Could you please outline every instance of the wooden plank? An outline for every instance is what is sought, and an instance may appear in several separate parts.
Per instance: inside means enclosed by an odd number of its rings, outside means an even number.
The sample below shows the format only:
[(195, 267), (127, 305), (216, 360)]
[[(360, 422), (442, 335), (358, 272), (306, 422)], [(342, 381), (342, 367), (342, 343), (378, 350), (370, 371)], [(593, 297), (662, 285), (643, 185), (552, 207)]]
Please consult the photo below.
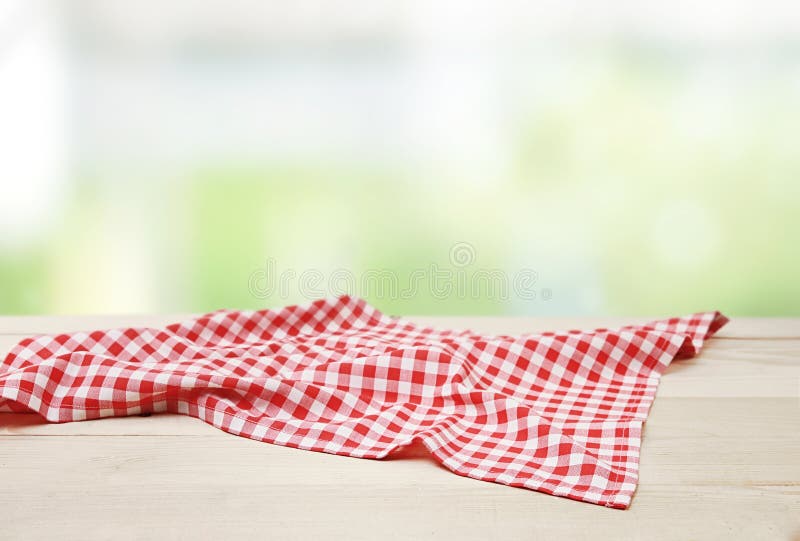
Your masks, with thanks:
[[(658, 476), (666, 471), (672, 477), (677, 468), (684, 467), (681, 478), (685, 480), (687, 475), (696, 475), (694, 482), (715, 480), (707, 476), (709, 467), (717, 469), (729, 479), (734, 479), (737, 472), (749, 475), (744, 481), (774, 484), (789, 482), (800, 483), (800, 468), (797, 458), (800, 454), (800, 415), (792, 399), (696, 399), (666, 398), (657, 402), (646, 425), (643, 443), (642, 463)], [(220, 440), (220, 445), (241, 446), (241, 439), (218, 430), (196, 419), (175, 415), (157, 415), (150, 417), (114, 418), (76, 423), (50, 424), (33, 415), (6, 414), (0, 417), (0, 441), (7, 443), (16, 438), (28, 439), (35, 436), (47, 438), (80, 437), (164, 437), (170, 440), (180, 437), (202, 438), (207, 446), (211, 440)], [(336, 467), (337, 462), (331, 463), (328, 455), (302, 452), (297, 465), (292, 465), (294, 454), (272, 448), (279, 446), (259, 444), (269, 448), (262, 452), (283, 457), (288, 461), (282, 467), (306, 469), (310, 466)], [(760, 473), (779, 472), (779, 477), (758, 478)], [(730, 473), (730, 466), (746, 466)], [(664, 466), (676, 466), (663, 471)], [(656, 478), (663, 483), (669, 479)], [(427, 456), (423, 450), (418, 456)]]
[[(757, 444), (771, 445), (775, 437), (799, 444), (800, 438), (800, 409), (795, 398), (703, 398), (657, 397), (645, 427), (645, 443), (686, 439), (729, 439), (752, 440)], [(197, 419), (181, 415), (163, 414), (146, 417), (135, 416), (56, 424), (47, 422), (35, 414), (7, 414), (0, 414), (0, 436), (68, 436), (72, 435), (102, 436), (156, 436), (187, 435), (228, 438), (227, 434)], [(722, 452), (711, 447), (710, 453)]]
[(662, 377), (657, 397), (792, 397), (796, 399), (800, 396), (800, 340), (787, 339), (773, 340), (738, 339), (734, 340), (714, 339), (708, 341), (701, 354), (694, 358), (673, 362)]
[(739, 482), (740, 469), (715, 469), (724, 482), (707, 479), (699, 469), (676, 478), (647, 472), (653, 465), (642, 466), (647, 483), (641, 486), (630, 510), (623, 512), (455, 476), (422, 457), (372, 462), (263, 445), (242, 438), (85, 436), (41, 438), (33, 437), (2, 438), (0, 449), (0, 483), (8, 488), (0, 493), (0, 509), (14, 520), (4, 520), (4, 535), (10, 538), (43, 538), (52, 537), (56, 523), (60, 537), (100, 538), (171, 537), (190, 539), (212, 539), (238, 537), (372, 539), (376, 537), (478, 539), (541, 538), (720, 538), (731, 534), (750, 539), (786, 538), (800, 527), (800, 497), (795, 483), (787, 487), (780, 478), (764, 478), (764, 484)]
[[(527, 317), (505, 316), (500, 317), (450, 316), (407, 316), (409, 320), (422, 324), (443, 328), (472, 329), (484, 332), (513, 334), (571, 329), (612, 328), (630, 324), (647, 322), (659, 317)], [(55, 333), (129, 326), (162, 326), (193, 316), (186, 314), (159, 315), (133, 314), (127, 315), (21, 316), (0, 316), (0, 335), (7, 334), (18, 336), (40, 333)], [(800, 339), (800, 318), (733, 318), (717, 335), (721, 338), (789, 338)]]
[[(700, 357), (675, 362), (663, 376), (658, 397), (760, 397), (800, 397), (800, 340), (755, 340), (751, 339), (721, 340), (709, 340)], [(0, 336), (0, 353), (4, 354), (18, 341), (18, 336)]]
[(111, 328), (135, 326), (143, 327), (164, 326), (193, 316), (186, 314), (181, 315), (173, 314), (121, 314), (119, 315), (85, 315), (51, 316), (0, 316), (0, 335), (26, 336), (32, 334), (45, 334), (71, 332), (83, 330), (106, 329)]
[[(419, 323), (438, 327), (469, 328), (484, 332), (513, 334), (572, 329), (614, 328), (630, 324), (645, 323), (666, 316), (643, 317), (572, 317), (568, 318), (558, 317), (460, 317), (438, 316), (417, 316), (408, 318)], [(800, 339), (800, 318), (733, 318), (715, 337), (720, 338), (789, 338)]]
[(0, 436), (152, 436), (193, 436), (228, 437), (226, 433), (198, 419), (187, 416), (174, 414), (162, 414), (147, 416), (115, 417), (71, 423), (50, 423), (37, 414), (0, 413)]

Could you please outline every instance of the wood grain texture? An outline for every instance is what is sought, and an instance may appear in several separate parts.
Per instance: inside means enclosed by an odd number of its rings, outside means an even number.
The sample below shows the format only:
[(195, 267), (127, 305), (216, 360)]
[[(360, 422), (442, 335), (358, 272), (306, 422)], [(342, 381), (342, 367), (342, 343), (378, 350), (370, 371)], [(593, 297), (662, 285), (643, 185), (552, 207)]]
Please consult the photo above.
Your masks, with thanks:
[[(758, 320), (734, 320), (697, 358), (673, 364), (663, 380), (645, 429), (641, 460), (640, 485), (630, 510), (621, 511), (456, 476), (438, 465), (420, 448), (409, 448), (387, 461), (363, 460), (284, 448), (232, 436), (191, 418), (173, 415), (121, 418), (65, 424), (46, 424), (36, 415), (0, 414), (0, 503), (0, 539), (224, 539), (229, 538), (332, 539), (731, 539), (800, 539), (800, 319)], [(0, 318), (0, 352), (27, 334), (130, 325), (162, 325), (174, 320), (174, 316)], [(511, 333), (564, 328), (610, 327), (643, 319), (413, 318), (429, 324)]]

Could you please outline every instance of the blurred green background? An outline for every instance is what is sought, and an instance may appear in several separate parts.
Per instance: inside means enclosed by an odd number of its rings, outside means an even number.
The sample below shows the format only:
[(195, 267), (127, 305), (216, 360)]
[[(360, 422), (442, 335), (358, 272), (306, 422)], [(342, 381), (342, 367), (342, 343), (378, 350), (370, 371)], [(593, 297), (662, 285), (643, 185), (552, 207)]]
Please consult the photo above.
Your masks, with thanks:
[[(8, 314), (103, 312), (192, 312), (228, 307), (259, 308), (307, 300), (296, 278), (309, 269), (321, 275), (323, 294), (332, 294), (329, 278), (342, 269), (357, 277), (376, 271), (393, 273), (402, 289), (419, 270), (502, 271), (509, 279), (522, 269), (536, 271), (535, 298), (478, 294), (435, 295), (424, 281), (414, 295), (392, 295), (356, 284), (350, 291), (395, 314), (664, 315), (714, 309), (745, 316), (800, 315), (800, 216), (800, 40), (784, 9), (768, 4), (772, 23), (752, 23), (748, 11), (727, 19), (680, 18), (654, 12), (632, 24), (628, 12), (541, 12), (483, 3), (467, 12), (452, 2), (439, 9), (417, 3), (398, 11), (383, 3), (362, 14), (354, 3), (303, 11), (279, 4), (220, 5), (199, 12), (184, 2), (168, 2), (159, 9), (120, 2), (77, 2), (70, 9), (44, 2), (33, 12), (22, 2), (5, 20), (22, 22), (0, 55), (0, 98), (11, 121), (0, 132), (7, 154), (1, 157), (0, 312)], [(294, 280), (284, 291), (254, 292), (252, 279), (270, 266)], [(451, 249), (464, 244), (473, 250), (466, 265), (453, 261)]]

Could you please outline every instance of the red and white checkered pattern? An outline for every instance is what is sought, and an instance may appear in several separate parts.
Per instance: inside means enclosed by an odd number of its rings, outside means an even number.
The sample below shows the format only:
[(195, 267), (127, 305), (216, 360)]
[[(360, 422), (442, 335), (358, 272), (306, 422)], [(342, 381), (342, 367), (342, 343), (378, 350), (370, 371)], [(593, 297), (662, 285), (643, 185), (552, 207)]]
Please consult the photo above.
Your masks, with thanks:
[(275, 444), (356, 457), (379, 458), (415, 441), (421, 441), (436, 459), (457, 474), (617, 508), (627, 508), (636, 487), (641, 433), (661, 375), (673, 358), (695, 355), (706, 339), (728, 321), (718, 311), (614, 330), (576, 331), (517, 336), (490, 336), (470, 332), (433, 330), (384, 315), (361, 300), (345, 297), (273, 311), (219, 311), (161, 329), (134, 328), (31, 337), (17, 344), (0, 367), (0, 410), (36, 411), (52, 423), (170, 411), (193, 416), (230, 433)]

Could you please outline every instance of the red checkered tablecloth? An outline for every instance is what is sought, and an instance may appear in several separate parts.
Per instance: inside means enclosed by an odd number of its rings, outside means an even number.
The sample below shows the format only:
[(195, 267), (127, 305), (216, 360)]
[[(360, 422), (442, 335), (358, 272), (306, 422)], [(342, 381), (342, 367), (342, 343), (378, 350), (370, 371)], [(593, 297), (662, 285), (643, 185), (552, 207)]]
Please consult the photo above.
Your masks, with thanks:
[(219, 311), (162, 328), (132, 328), (29, 337), (15, 346), (0, 366), (0, 411), (34, 411), (55, 423), (168, 411), (193, 416), (232, 434), (286, 446), (377, 460), (404, 446), (420, 441), (440, 463), (459, 475), (530, 489), (611, 507), (627, 508), (637, 485), (641, 429), (654, 398), (661, 374), (674, 358), (695, 356), (706, 339), (728, 321), (720, 312), (707, 312), (612, 330), (575, 331), (509, 336), (426, 328), (381, 313), (361, 300), (347, 296), (273, 311)]

